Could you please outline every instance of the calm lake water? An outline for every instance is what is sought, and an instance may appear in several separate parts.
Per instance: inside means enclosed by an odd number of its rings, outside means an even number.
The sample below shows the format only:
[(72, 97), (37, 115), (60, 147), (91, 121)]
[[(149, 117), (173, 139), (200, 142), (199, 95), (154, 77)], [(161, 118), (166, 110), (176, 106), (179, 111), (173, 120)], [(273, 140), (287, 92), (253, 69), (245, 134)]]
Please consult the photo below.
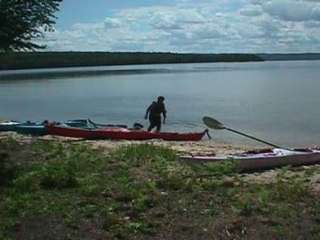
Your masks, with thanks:
[[(97, 122), (118, 123), (124, 123), (130, 125), (135, 122), (139, 122), (145, 125), (149, 124), (143, 118), (147, 106), (159, 95), (165, 95), (168, 114), (167, 124), (163, 127), (163, 131), (190, 131), (199, 130), (205, 128), (200, 119), (205, 115), (209, 115), (221, 121), (227, 126), (256, 136), (280, 145), (291, 146), (320, 145), (320, 61), (296, 61), (288, 62), (279, 62), (179, 64), (102, 67), (58, 69), (46, 70), (0, 71), (0, 118), (4, 119), (25, 120), (63, 120), (79, 118), (89, 118)], [(226, 131), (211, 131), (214, 140), (241, 143), (257, 143)]]

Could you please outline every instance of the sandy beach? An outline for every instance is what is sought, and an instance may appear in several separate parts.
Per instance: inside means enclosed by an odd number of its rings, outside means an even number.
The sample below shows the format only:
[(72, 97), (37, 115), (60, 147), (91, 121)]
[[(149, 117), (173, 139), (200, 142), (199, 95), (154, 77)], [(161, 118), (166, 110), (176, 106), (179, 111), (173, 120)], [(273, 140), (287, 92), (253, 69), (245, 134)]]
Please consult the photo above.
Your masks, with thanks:
[[(80, 143), (89, 145), (94, 148), (98, 148), (103, 150), (107, 153), (122, 146), (133, 144), (153, 144), (158, 146), (162, 146), (170, 148), (176, 151), (180, 155), (198, 155), (209, 156), (211, 155), (222, 156), (239, 153), (251, 150), (264, 149), (268, 148), (268, 146), (264, 147), (255, 145), (243, 145), (219, 142), (212, 140), (204, 140), (197, 142), (189, 142), (167, 141), (159, 140), (133, 141), (122, 140), (118, 141), (110, 140), (81, 140), (73, 138), (54, 136), (49, 135), (40, 137), (34, 137), (22, 135), (12, 132), (4, 132), (0, 134), (0, 139), (12, 138), (22, 143), (29, 143), (38, 139), (45, 141), (55, 141), (78, 144)], [(316, 172), (320, 171), (320, 165), (314, 165), (310, 166), (304, 166), (283, 171), (282, 169), (277, 169), (260, 172), (244, 174), (240, 174), (243, 181), (260, 183), (263, 184), (273, 183), (277, 181), (277, 177), (281, 174), (286, 178), (294, 177), (299, 178), (304, 177), (308, 183), (311, 189), (315, 194), (320, 194), (320, 174), (305, 174), (312, 170), (312, 171)], [(235, 181), (231, 177), (230, 181)], [(228, 182), (228, 177), (226, 177), (226, 178)]]
[[(46, 239), (45, 233), (53, 231), (59, 237), (74, 234), (74, 239), (120, 239), (111, 236), (130, 236), (122, 239), (131, 239), (132, 234), (141, 235), (141, 239), (200, 239), (194, 236), (204, 235), (203, 239), (214, 239), (210, 236), (222, 235), (219, 239), (277, 239), (278, 233), (273, 226), (281, 224), (281, 233), (291, 239), (296, 239), (289, 236), (311, 235), (318, 225), (318, 205), (316, 200), (320, 195), (320, 165), (280, 168), (262, 172), (246, 173), (229, 172), (219, 166), (199, 164), (192, 166), (176, 159), (176, 154), (181, 155), (194, 154), (222, 156), (265, 147), (263, 146), (241, 145), (204, 140), (197, 142), (170, 142), (159, 140), (137, 141), (85, 140), (53, 136), (33, 137), (9, 132), (0, 134), (0, 160), (4, 160), (4, 176), (8, 176), (13, 166), (20, 166), (12, 183), (5, 184), (0, 198), (7, 199), (0, 204), (0, 218), (4, 219), (1, 223), (14, 222), (0, 232), (0, 238), (6, 234), (14, 237), (21, 236), (25, 239)], [(147, 223), (152, 223), (152, 234), (144, 230)], [(89, 238), (77, 238), (79, 230), (81, 235), (88, 234)], [(12, 207), (15, 212), (24, 214), (12, 215)], [(272, 238), (264, 238), (266, 231)], [(307, 219), (307, 221), (300, 223), (301, 219)], [(90, 230), (85, 226), (90, 223)], [(215, 170), (222, 171), (217, 175)], [(72, 227), (68, 225), (71, 221)]]
[(11, 137), (21, 142), (29, 142), (36, 138), (37, 139), (47, 140), (48, 141), (55, 140), (63, 142), (72, 142), (76, 143), (79, 142), (84, 143), (90, 145), (95, 148), (102, 148), (107, 150), (111, 150), (121, 146), (132, 144), (143, 144), (148, 143), (171, 148), (177, 152), (182, 155), (225, 155), (232, 154), (255, 149), (260, 149), (255, 145), (241, 145), (219, 142), (212, 140), (204, 140), (196, 142), (174, 141), (165, 141), (156, 139), (154, 140), (139, 141), (115, 140), (81, 140), (73, 138), (54, 136), (49, 135), (40, 137), (33, 137), (21, 135), (13, 132), (4, 132), (0, 134), (0, 138), (4, 138)]

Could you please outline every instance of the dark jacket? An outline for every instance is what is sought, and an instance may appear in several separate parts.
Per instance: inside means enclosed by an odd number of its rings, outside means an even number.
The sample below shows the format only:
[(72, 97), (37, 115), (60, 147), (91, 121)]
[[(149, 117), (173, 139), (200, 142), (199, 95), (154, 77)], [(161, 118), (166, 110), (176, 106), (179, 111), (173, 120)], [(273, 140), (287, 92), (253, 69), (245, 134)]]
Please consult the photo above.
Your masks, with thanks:
[(166, 113), (165, 104), (162, 102), (156, 102), (154, 101), (147, 109), (146, 113), (146, 117), (149, 113), (149, 119), (161, 118), (161, 112), (163, 115), (165, 119), (166, 117)]

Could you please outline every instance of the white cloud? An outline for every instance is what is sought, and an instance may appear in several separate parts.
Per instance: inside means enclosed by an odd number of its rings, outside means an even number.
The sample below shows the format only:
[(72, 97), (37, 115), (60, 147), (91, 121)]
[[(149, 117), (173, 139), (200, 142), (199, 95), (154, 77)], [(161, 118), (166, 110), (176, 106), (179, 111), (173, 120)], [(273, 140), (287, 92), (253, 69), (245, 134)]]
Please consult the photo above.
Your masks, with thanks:
[(106, 17), (104, 21), (104, 26), (107, 28), (120, 28), (122, 24), (121, 25), (121, 20), (119, 19), (114, 18)]
[(172, 30), (176, 30), (188, 28), (191, 26), (205, 24), (206, 20), (202, 14), (195, 9), (183, 9), (169, 8), (171, 9), (165, 8), (167, 9), (158, 9), (154, 11), (150, 19), (150, 24), (157, 29), (168, 30), (168, 31)]
[(121, 10), (97, 23), (79, 23), (64, 31), (57, 31), (53, 33), (48, 33), (46, 42), (50, 50), (113, 51), (163, 51), (186, 52), (282, 52), (286, 51), (295, 52), (320, 49), (320, 34), (317, 28), (320, 18), (320, 4), (311, 1), (293, 0), (250, 0), (240, 0), (234, 5), (227, 0), (206, 0), (199, 2), (188, 0), (179, 0), (176, 6), (164, 6), (144, 7)]
[(250, 5), (240, 10), (240, 14), (246, 16), (252, 17), (259, 16), (263, 14), (261, 7), (254, 5)]
[(313, 1), (291, 0), (268, 0), (259, 3), (262, 7), (265, 12), (271, 16), (273, 16), (285, 21), (306, 21), (313, 20), (320, 21), (320, 6), (319, 2)]

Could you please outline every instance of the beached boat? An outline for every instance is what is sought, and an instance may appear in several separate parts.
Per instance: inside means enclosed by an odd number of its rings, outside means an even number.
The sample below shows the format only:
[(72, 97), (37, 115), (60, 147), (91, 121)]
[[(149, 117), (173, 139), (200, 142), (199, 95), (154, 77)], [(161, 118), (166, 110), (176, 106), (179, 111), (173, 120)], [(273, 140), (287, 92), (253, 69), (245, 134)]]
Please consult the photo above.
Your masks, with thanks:
[(48, 132), (47, 131), (45, 127), (42, 123), (30, 122), (21, 122), (10, 121), (6, 122), (0, 123), (0, 131), (14, 131), (21, 134), (29, 134), (39, 136), (44, 135)]
[(20, 134), (36, 136), (43, 136), (47, 134), (48, 133), (47, 129), (45, 125), (41, 123), (32, 123), (28, 124), (21, 124), (15, 127), (14, 131)]
[(15, 127), (21, 124), (20, 122), (14, 121), (3, 121), (5, 122), (1, 122), (0, 125), (0, 132), (5, 131), (14, 131)]
[(37, 136), (41, 135), (45, 135), (47, 131), (43, 123), (31, 122), (30, 121), (24, 122), (11, 121), (8, 121), (0, 123), (0, 131), (14, 131), (18, 133), (25, 134), (37, 135)]
[[(48, 121), (38, 122), (31, 122), (29, 121), (25, 122), (8, 121), (0, 123), (0, 131), (14, 131), (20, 134), (38, 136), (42, 136), (48, 134), (48, 130), (47, 127)], [(127, 128), (127, 126), (125, 125), (111, 124), (104, 124), (96, 123), (92, 121), (89, 119), (76, 119), (74, 120), (69, 120), (65, 122), (62, 123), (62, 125), (86, 129), (92, 129), (110, 127), (118, 127)]]
[(71, 127), (82, 128), (86, 128), (90, 129), (95, 128), (100, 128), (115, 127), (124, 128), (128, 128), (128, 126), (123, 124), (104, 124), (93, 122), (92, 120), (88, 119), (77, 119), (73, 120), (69, 120), (63, 123), (66, 125)]
[(220, 157), (216, 156), (181, 156), (180, 160), (186, 161), (190, 161), (195, 163), (218, 162), (233, 162), (235, 165), (235, 169), (240, 172), (248, 172), (255, 171), (264, 170), (286, 166), (293, 166), (310, 165), (320, 163), (320, 150), (310, 149), (298, 149), (294, 150), (278, 149), (269, 149), (271, 150), (260, 152), (248, 152), (241, 154), (224, 156)]
[(48, 134), (69, 137), (89, 139), (102, 139), (125, 140), (140, 140), (157, 139), (161, 139), (169, 141), (197, 141), (201, 140), (203, 136), (208, 132), (206, 130), (202, 132), (192, 133), (185, 133), (163, 132), (150, 132), (142, 130), (133, 130), (126, 128), (112, 127), (112, 128), (86, 129), (76, 128), (56, 125), (48, 125)]
[[(48, 122), (47, 121), (41, 122), (32, 122), (28, 121), (26, 122), (17, 124), (8, 131), (14, 131), (20, 134), (36, 136), (43, 136), (48, 134), (48, 131), (47, 126)], [(70, 120), (66, 122), (63, 124), (78, 125), (84, 127), (88, 127), (88, 125), (83, 122), (85, 121), (79, 120)]]

